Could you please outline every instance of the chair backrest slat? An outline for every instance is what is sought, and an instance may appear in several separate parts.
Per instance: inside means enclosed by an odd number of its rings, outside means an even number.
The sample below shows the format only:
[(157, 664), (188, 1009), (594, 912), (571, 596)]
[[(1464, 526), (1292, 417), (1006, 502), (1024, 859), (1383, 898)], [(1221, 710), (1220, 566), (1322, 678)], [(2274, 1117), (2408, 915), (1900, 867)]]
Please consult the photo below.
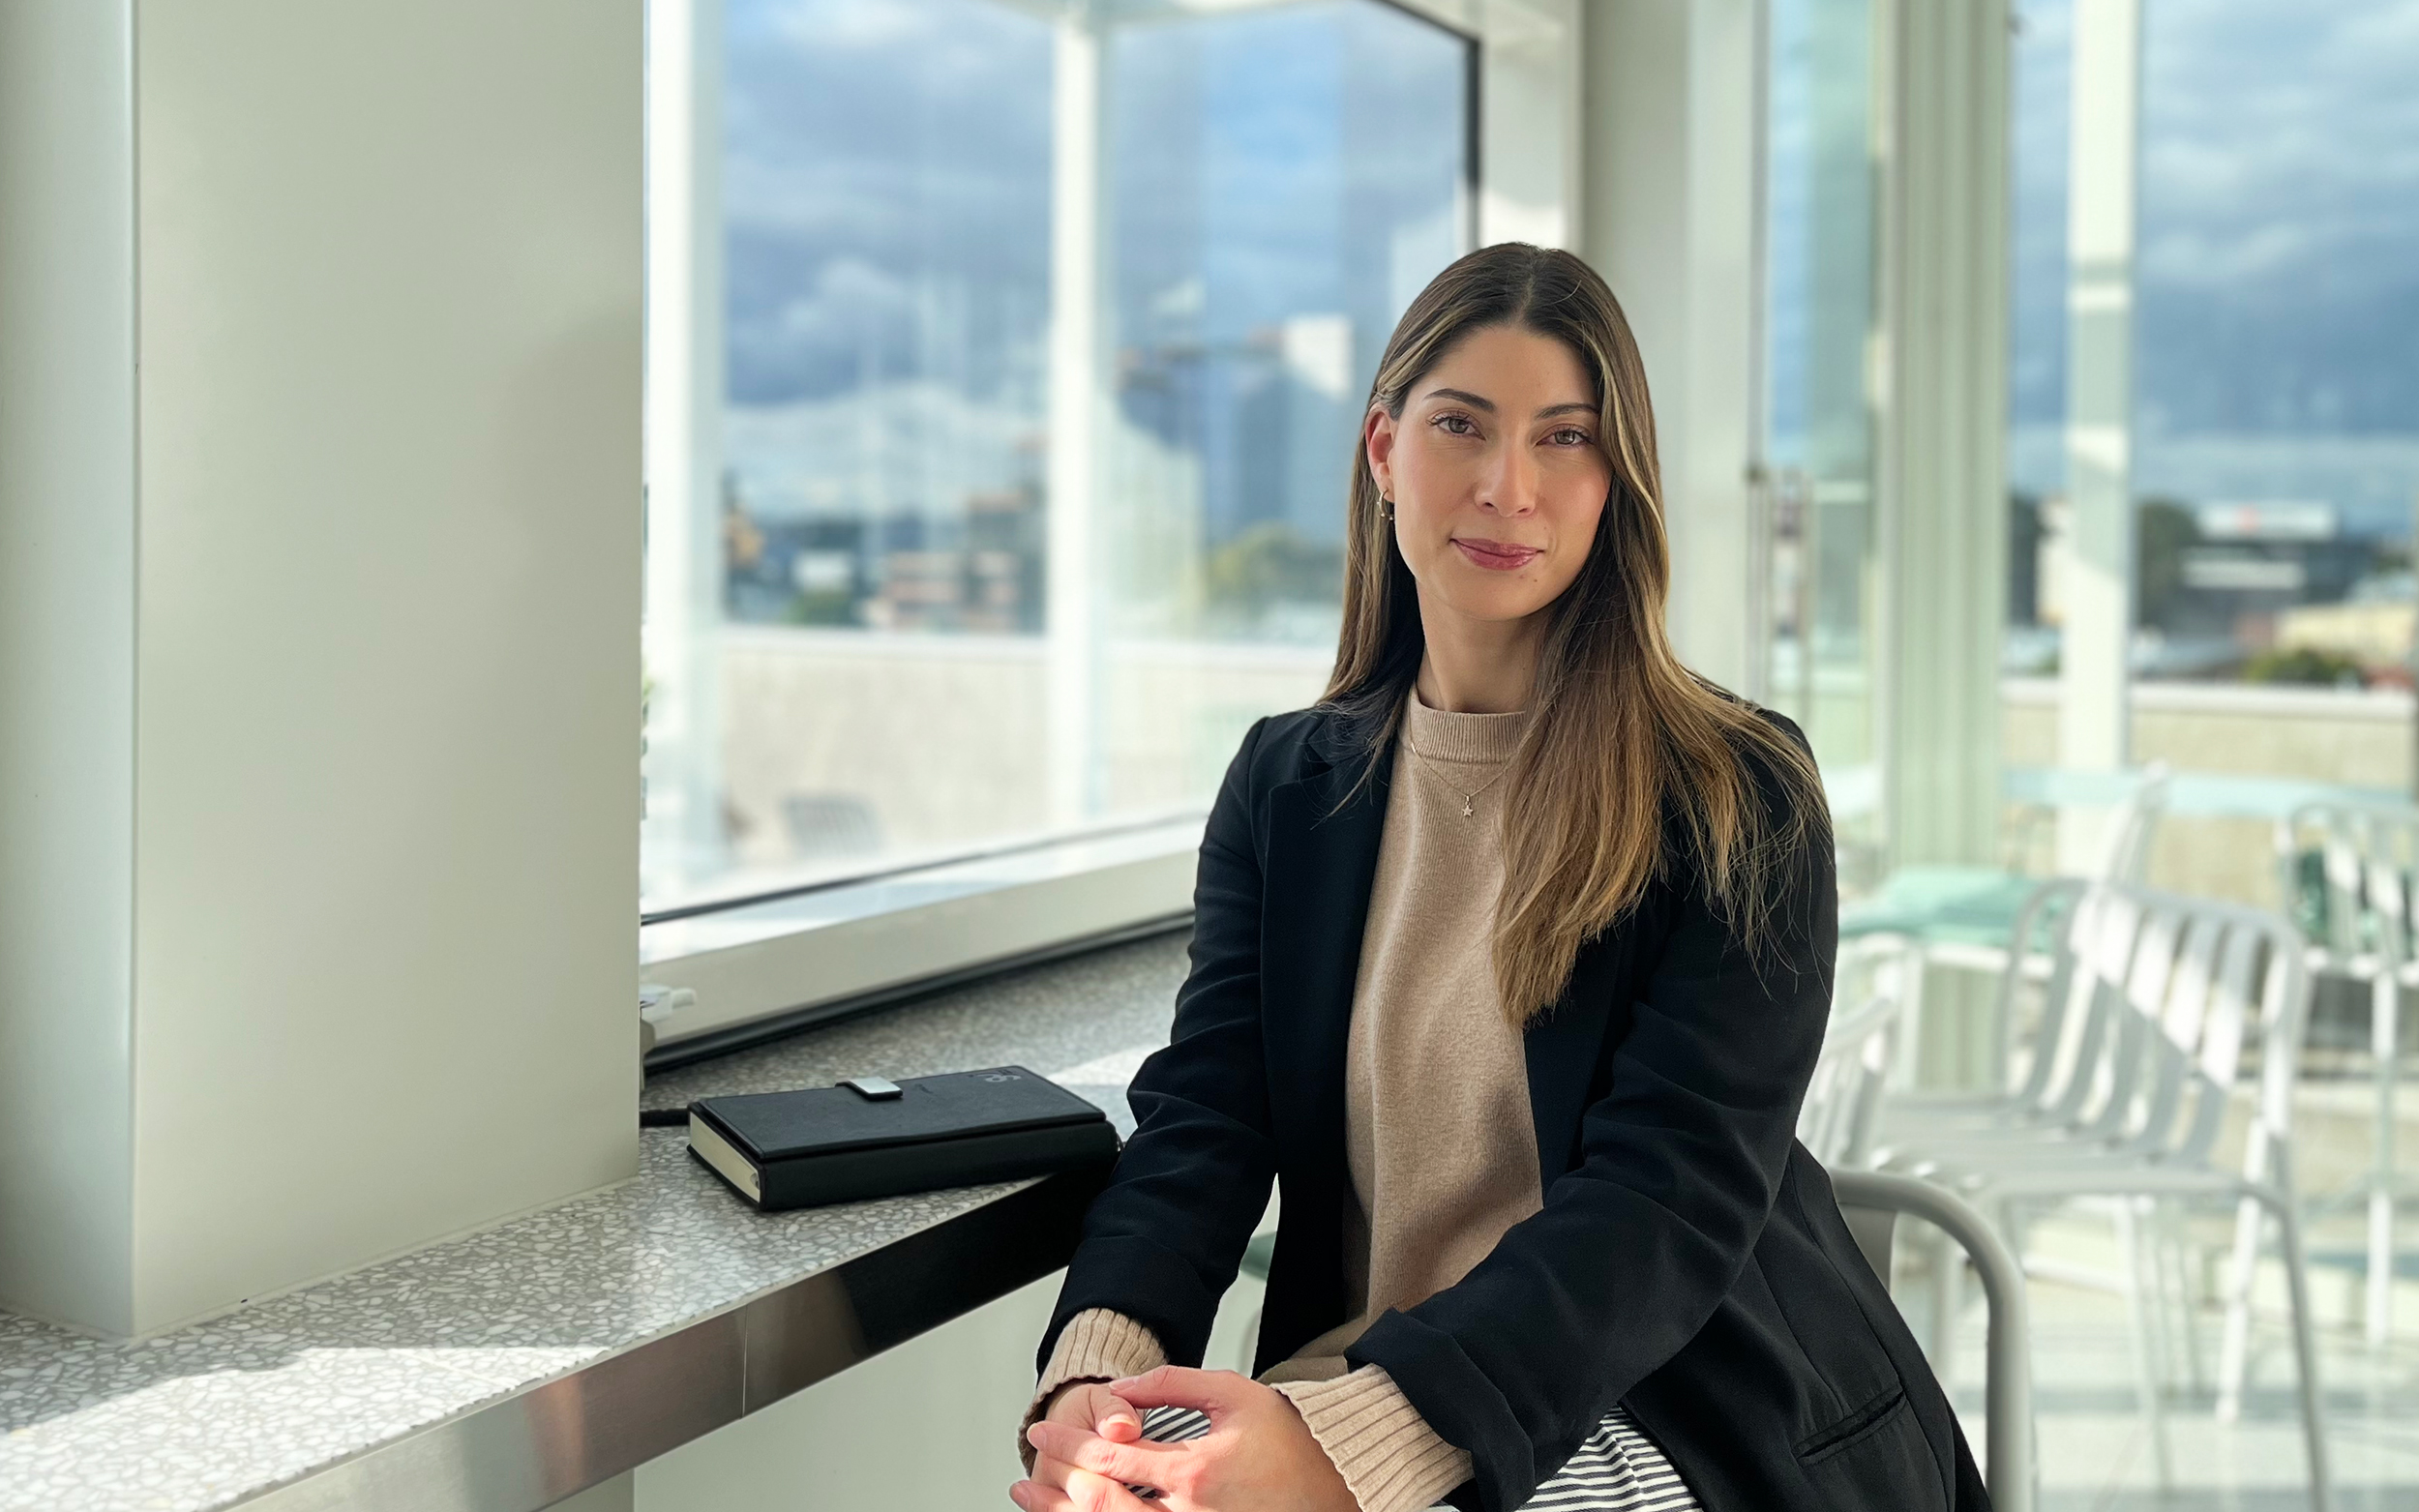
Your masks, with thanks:
[(2124, 985), (2144, 910), (2129, 889), (2100, 884), (2087, 894), (2078, 911), (2073, 993), (2082, 1009), (2079, 1027), (2071, 1037), (2071, 1053), (2062, 1047), (2056, 1078), (2059, 1084), (2046, 1110), (2055, 1123), (2078, 1126), (2089, 1121), (2117, 1090), (2115, 1062), (2124, 1010)]
[[(2023, 1080), (2014, 1094), (2018, 1104), (2029, 1109), (2045, 1109), (2052, 1098), (2051, 1085), (2058, 1059), (2056, 1052), (2065, 1041), (2073, 1003), (2078, 911), (2087, 884), (2077, 877), (2047, 882), (2028, 896), (2012, 934), (2010, 963), (1999, 983), (1996, 1013), (2003, 1038), (2013, 1030), (2016, 996), (2027, 981), (2029, 962), (2046, 942), (2050, 966), (2042, 990), (2041, 1010), (2030, 1038), (2033, 1047)], [(2002, 1055), (2012, 1054), (2012, 1047), (2003, 1047)]]

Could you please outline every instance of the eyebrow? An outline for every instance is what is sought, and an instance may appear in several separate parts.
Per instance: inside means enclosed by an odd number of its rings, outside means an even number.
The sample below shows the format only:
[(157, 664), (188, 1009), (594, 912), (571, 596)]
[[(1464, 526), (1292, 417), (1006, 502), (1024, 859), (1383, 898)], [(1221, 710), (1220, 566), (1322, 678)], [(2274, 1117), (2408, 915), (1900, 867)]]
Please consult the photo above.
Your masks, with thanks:
[[(1448, 387), (1441, 387), (1431, 390), (1425, 397), (1446, 399), (1468, 404), (1491, 414), (1498, 408), (1492, 401), (1473, 393)], [(1544, 407), (1537, 412), (1537, 419), (1570, 412), (1596, 413), (1597, 406), (1592, 402), (1569, 401)]]

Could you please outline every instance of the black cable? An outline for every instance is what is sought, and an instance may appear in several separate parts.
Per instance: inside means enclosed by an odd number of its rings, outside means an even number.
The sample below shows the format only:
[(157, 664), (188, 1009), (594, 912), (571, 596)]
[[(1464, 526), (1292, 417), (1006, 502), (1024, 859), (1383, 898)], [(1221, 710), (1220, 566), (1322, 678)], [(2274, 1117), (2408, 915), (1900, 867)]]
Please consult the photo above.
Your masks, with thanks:
[(677, 1108), (664, 1109), (642, 1109), (639, 1118), (641, 1128), (661, 1127), (673, 1127), (686, 1128), (691, 1116), (685, 1105)]

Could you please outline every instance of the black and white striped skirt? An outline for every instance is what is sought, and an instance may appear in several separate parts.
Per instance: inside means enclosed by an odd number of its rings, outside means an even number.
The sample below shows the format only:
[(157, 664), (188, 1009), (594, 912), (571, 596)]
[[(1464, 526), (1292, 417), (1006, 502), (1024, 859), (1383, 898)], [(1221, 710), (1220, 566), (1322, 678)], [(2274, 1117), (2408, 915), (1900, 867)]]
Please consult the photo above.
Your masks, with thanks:
[[(1699, 1505), (1658, 1446), (1641, 1430), (1624, 1407), (1616, 1407), (1558, 1472), (1539, 1485), (1522, 1512), (1695, 1512)], [(1143, 1438), (1171, 1443), (1197, 1438), (1209, 1432), (1210, 1423), (1202, 1413), (1188, 1408), (1157, 1408), (1145, 1412)]]

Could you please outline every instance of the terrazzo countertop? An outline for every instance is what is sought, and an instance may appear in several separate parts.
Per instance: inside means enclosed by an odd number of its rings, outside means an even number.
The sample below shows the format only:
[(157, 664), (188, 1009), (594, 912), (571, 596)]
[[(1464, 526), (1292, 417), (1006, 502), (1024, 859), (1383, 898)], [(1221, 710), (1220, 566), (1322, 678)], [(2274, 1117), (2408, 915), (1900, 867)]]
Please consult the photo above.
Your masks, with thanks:
[[(196, 1512), (229, 1505), (718, 1314), (821, 1269), (851, 1260), (1020, 1189), (1016, 1182), (763, 1216), (749, 1209), (686, 1155), (683, 1132), (644, 1130), (640, 1177), (625, 1184), (142, 1342), (110, 1344), (0, 1312), (0, 1508), (8, 1512)], [(675, 1108), (702, 1095), (821, 1085), (859, 1073), (897, 1078), (1020, 1063), (1090, 1097), (1130, 1133), (1122, 1088), (1145, 1054), (1165, 1041), (1184, 961), (1180, 933), (1041, 966), (650, 1079), (643, 1105)]]

